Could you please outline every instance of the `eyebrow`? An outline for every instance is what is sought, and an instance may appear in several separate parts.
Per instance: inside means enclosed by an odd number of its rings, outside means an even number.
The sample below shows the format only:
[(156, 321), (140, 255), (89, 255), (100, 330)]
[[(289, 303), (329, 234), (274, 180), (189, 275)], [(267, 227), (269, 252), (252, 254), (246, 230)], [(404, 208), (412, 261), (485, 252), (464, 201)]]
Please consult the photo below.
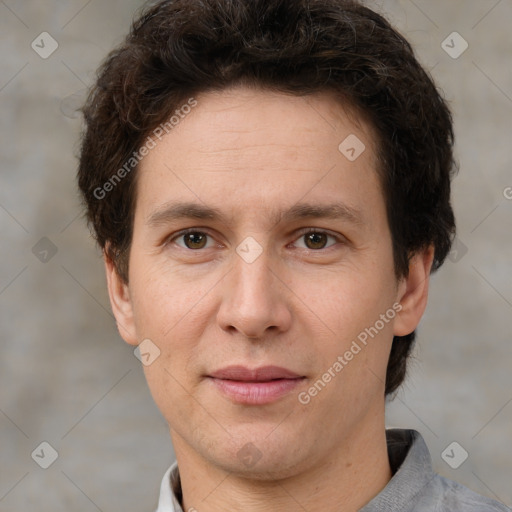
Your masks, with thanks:
[(162, 224), (166, 224), (175, 220), (190, 218), (197, 219), (219, 220), (220, 221), (225, 222), (226, 218), (217, 208), (209, 207), (203, 205), (190, 202), (180, 202), (176, 203), (168, 203), (155, 211), (149, 216), (146, 222), (147, 225), (156, 227)]
[[(283, 212), (276, 211), (272, 211), (269, 216), (273, 223), (288, 222), (303, 219), (323, 218), (335, 220), (345, 220), (353, 224), (363, 224), (363, 219), (362, 214), (358, 209), (339, 203), (335, 203), (324, 205), (320, 205), (305, 203), (300, 203)], [(216, 221), (223, 223), (228, 224), (228, 219), (219, 209), (196, 203), (190, 202), (175, 202), (166, 204), (152, 213), (147, 219), (146, 224), (151, 227), (157, 227), (163, 224), (182, 219), (194, 219)]]
[(336, 203), (325, 205), (315, 205), (306, 203), (302, 203), (293, 206), (290, 209), (279, 216), (279, 221), (291, 221), (306, 218), (325, 218), (335, 220), (345, 220), (355, 224), (362, 224), (362, 213), (357, 209), (341, 203)]

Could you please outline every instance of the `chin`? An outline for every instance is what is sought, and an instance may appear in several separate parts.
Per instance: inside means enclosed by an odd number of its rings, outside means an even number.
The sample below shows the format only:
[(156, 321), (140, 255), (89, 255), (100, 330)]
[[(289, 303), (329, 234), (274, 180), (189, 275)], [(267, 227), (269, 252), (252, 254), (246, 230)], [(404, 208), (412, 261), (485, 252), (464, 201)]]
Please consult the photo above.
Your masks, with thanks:
[[(310, 467), (312, 462), (312, 457), (305, 454), (303, 441), (293, 443), (294, 447), (290, 446), (291, 442), (289, 437), (287, 441), (276, 439), (276, 443), (271, 443), (267, 440), (262, 439), (260, 443), (248, 441), (243, 442), (234, 449), (232, 445), (220, 451), (216, 449), (208, 454), (208, 458), (212, 464), (221, 468), (225, 471), (236, 477), (262, 481), (275, 481), (289, 478)], [(297, 446), (300, 446), (301, 452), (297, 452)]]
[(252, 467), (238, 461), (231, 461), (225, 465), (221, 466), (225, 471), (238, 478), (264, 482), (273, 481), (271, 482), (281, 481), (294, 476), (301, 472), (301, 467), (294, 461), (281, 460), (268, 458), (265, 462), (261, 460)]

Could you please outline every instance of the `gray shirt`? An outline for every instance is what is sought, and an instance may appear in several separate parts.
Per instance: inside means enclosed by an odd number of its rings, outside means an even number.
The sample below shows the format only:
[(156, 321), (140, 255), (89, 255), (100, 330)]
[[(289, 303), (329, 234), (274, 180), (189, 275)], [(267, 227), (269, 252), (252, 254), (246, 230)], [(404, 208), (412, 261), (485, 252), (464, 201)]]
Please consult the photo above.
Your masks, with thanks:
[[(393, 476), (387, 485), (379, 494), (359, 511), (362, 512), (511, 512), (511, 509), (495, 501), (480, 495), (457, 483), (440, 476), (433, 471), (431, 459), (428, 449), (421, 435), (417, 431), (411, 430), (391, 429), (386, 431), (389, 460)], [(177, 463), (174, 463), (165, 474), (161, 485), (159, 505), (156, 512), (183, 512), (181, 505), (182, 496), (180, 479)]]

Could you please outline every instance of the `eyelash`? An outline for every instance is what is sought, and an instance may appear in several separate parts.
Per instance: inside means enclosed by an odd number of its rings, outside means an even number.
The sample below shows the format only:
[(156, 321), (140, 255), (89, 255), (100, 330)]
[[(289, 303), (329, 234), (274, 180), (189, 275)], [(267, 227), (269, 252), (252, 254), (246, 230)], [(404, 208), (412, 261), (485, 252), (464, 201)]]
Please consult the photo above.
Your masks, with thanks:
[[(337, 243), (346, 243), (346, 241), (343, 237), (321, 229), (311, 228), (303, 228), (298, 232), (294, 242), (308, 234), (320, 234), (325, 235), (336, 240)], [(203, 234), (213, 239), (213, 236), (206, 230), (202, 230), (202, 228), (187, 228), (189, 229), (182, 230), (167, 238), (164, 244), (165, 246), (188, 234), (195, 233)], [(301, 249), (313, 252), (317, 252), (324, 251), (330, 248), (337, 244), (333, 244), (327, 247), (319, 249)], [(200, 252), (205, 249), (191, 249), (179, 246), (182, 249), (192, 252)]]

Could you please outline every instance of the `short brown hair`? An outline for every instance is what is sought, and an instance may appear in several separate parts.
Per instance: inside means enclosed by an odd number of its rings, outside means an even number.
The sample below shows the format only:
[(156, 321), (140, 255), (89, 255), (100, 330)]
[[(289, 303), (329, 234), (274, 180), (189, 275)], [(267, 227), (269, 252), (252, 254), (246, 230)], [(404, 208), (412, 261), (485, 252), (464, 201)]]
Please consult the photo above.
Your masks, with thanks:
[[(386, 202), (397, 278), (407, 275), (410, 255), (432, 244), (435, 249), (433, 270), (441, 265), (449, 252), (455, 231), (454, 215), (450, 203), (450, 181), (455, 168), (453, 160), (453, 132), (451, 114), (429, 75), (418, 62), (409, 43), (380, 15), (354, 0), (167, 0), (146, 7), (134, 22), (125, 41), (105, 59), (83, 110), (86, 126), (83, 134), (78, 175), (79, 186), (85, 200), (88, 218), (99, 244), (114, 262), (120, 276), (127, 282), (129, 254), (136, 197), (137, 162), (119, 180), (119, 172), (133, 156), (150, 132), (164, 122), (189, 98), (200, 93), (245, 84), (296, 95), (304, 95), (330, 91), (369, 118), (379, 138), (379, 172)], [(406, 365), (415, 337), (415, 332), (394, 338), (387, 370), (386, 395), (394, 392), (405, 378)]]

